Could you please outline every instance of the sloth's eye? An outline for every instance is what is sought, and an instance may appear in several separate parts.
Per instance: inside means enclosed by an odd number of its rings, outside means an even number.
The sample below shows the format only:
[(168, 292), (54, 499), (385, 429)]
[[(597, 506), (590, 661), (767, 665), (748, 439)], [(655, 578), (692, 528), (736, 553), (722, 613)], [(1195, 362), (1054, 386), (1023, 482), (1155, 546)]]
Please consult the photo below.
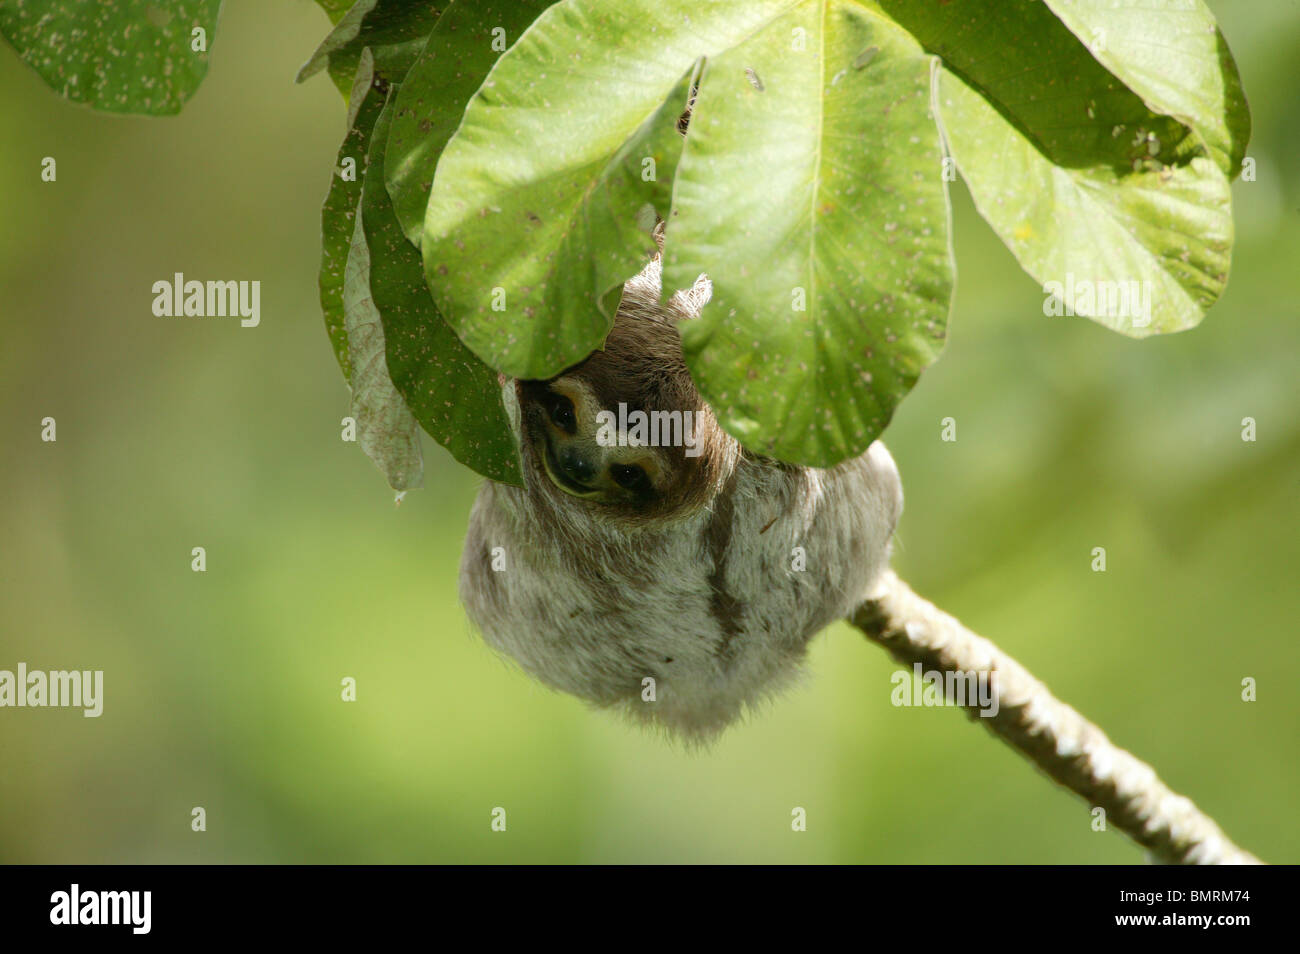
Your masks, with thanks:
[(610, 475), (614, 482), (625, 489), (642, 495), (652, 493), (653, 487), (646, 472), (642, 467), (635, 465), (611, 464), (610, 469)]
[(549, 415), (554, 425), (569, 434), (576, 434), (577, 428), (576, 416), (572, 402), (567, 398), (560, 395), (550, 395)]

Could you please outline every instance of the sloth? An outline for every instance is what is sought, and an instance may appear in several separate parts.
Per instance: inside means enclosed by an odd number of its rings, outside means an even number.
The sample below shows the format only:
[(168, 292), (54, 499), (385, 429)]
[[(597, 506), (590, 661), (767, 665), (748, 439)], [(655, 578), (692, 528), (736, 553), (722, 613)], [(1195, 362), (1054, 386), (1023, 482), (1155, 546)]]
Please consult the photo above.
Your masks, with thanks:
[[(707, 742), (740, 716), (799, 677), (810, 637), (869, 598), (888, 563), (891, 539), (902, 509), (901, 483), (893, 459), (879, 441), (860, 456), (825, 470), (793, 465), (752, 453), (724, 431), (694, 386), (682, 354), (679, 324), (697, 318), (712, 294), (708, 276), (661, 302), (662, 225), (654, 234), (659, 250), (641, 272), (626, 282), (613, 326), (601, 350), (549, 380), (498, 379), (518, 450), (524, 486), (486, 481), (472, 510), (458, 583), (463, 604), (489, 644), (547, 685), (695, 742)], [(637, 412), (687, 424), (676, 441), (610, 439), (611, 420), (622, 422)]]

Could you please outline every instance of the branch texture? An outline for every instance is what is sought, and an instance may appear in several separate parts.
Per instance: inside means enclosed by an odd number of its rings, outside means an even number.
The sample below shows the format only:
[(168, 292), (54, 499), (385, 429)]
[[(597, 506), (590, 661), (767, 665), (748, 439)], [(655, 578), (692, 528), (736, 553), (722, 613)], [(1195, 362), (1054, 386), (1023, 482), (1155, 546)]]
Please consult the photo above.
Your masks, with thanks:
[(965, 705), (969, 714), (1049, 776), (1084, 799), (1091, 806), (1104, 808), (1107, 824), (1116, 826), (1149, 851), (1157, 862), (1177, 864), (1259, 864), (1259, 860), (1233, 843), (1212, 819), (1200, 811), (1191, 801), (1167, 788), (1151, 767), (1111, 742), (1102, 730), (1053, 696), (1047, 687), (1010, 656), (916, 594), (890, 570), (882, 581), (880, 595), (860, 605), (849, 621), (882, 646), (899, 662), (945, 673), (988, 673), (999, 701), (997, 714), (982, 718), (976, 705)]

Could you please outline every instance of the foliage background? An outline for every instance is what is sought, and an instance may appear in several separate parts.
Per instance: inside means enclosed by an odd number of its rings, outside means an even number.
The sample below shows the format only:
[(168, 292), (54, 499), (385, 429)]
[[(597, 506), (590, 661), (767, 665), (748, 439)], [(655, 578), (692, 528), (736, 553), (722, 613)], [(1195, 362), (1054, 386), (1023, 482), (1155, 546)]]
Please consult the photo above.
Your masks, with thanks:
[[(61, 102), (6, 49), (0, 55), (0, 203), (11, 227), (0, 231), (0, 667), (105, 669), (105, 715), (87, 720), (77, 710), (0, 710), (0, 862), (377, 862), (476, 861), (1139, 862), (1141, 854), (1117, 833), (1092, 833), (1088, 812), (955, 712), (890, 706), (892, 662), (841, 625), (814, 642), (807, 683), (703, 754), (689, 754), (538, 686), (494, 657), (471, 631), (456, 599), (456, 565), (477, 478), (426, 438), (427, 485), (398, 508), (360, 449), (337, 438), (349, 400), (323, 331), (316, 298), (319, 211), (345, 118), (337, 92), (323, 79), (295, 88), (291, 79), (328, 26), (309, 0), (230, 1), (214, 41), (209, 78), (179, 119), (107, 117)], [(947, 351), (904, 404), (886, 435), (908, 491), (895, 565), (916, 589), (1001, 645), (1221, 822), (1240, 844), (1275, 862), (1300, 862), (1300, 698), (1297, 357), (1300, 351), (1299, 7), (1266, 0), (1211, 3), (1236, 54), (1253, 110), (1258, 181), (1234, 184), (1238, 238), (1229, 290), (1197, 331), (1138, 343), (1082, 319), (1044, 318), (1041, 293), (955, 188), (958, 290)], [(199, 279), (261, 279), (262, 326), (152, 316), (150, 285), (178, 271)], [(339, 702), (339, 680), (357, 677), (359, 702)], [(208, 573), (190, 572), (190, 547), (207, 547)], [(1242, 677), (1258, 679), (1259, 702), (1238, 701)], [(43, 416), (58, 418), (58, 443), (38, 440)], [(1107, 547), (1108, 572), (1089, 571), (1091, 547)], [(808, 809), (808, 832), (790, 831), (791, 807)], [(57, 157), (58, 182), (39, 181), (44, 155)], [(492, 807), (507, 808), (508, 832), (489, 831)], [(1259, 442), (1240, 441), (1242, 417), (1257, 418)], [(956, 444), (938, 440), (944, 416), (958, 420)], [(189, 830), (194, 805), (208, 809), (208, 831)]]

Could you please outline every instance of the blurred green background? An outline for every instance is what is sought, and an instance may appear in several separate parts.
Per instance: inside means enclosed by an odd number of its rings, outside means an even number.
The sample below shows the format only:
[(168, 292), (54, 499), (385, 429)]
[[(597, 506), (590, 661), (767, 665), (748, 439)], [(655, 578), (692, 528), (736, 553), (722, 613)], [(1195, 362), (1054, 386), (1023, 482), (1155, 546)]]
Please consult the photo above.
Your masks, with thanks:
[[(0, 232), (0, 487), (0, 667), (105, 669), (105, 713), (97, 720), (63, 709), (0, 709), (0, 862), (1139, 862), (1143, 855), (1117, 832), (1093, 833), (1088, 810), (954, 710), (891, 707), (891, 660), (842, 624), (815, 640), (806, 684), (695, 755), (536, 685), (492, 654), (471, 630), (456, 599), (456, 567), (477, 479), (426, 438), (427, 484), (399, 507), (358, 446), (338, 439), (349, 396), (327, 344), (316, 299), (320, 208), (345, 120), (339, 95), (322, 76), (296, 87), (292, 77), (329, 25), (309, 0), (227, 0), (206, 82), (179, 119), (120, 119), (63, 103), (6, 48), (0, 49), (0, 202), (10, 226)], [(1239, 63), (1253, 110), (1258, 181), (1234, 185), (1238, 238), (1229, 290), (1198, 330), (1137, 343), (1082, 320), (1044, 318), (1041, 293), (977, 216), (961, 186), (954, 191), (958, 285), (948, 350), (905, 403), (886, 435), (907, 487), (895, 565), (917, 590), (1012, 652), (1057, 692), (1210, 812), (1240, 844), (1275, 862), (1300, 862), (1299, 520), (1300, 156), (1300, 4), (1252, 0), (1212, 3)], [(178, 270), (196, 278), (262, 281), (262, 325), (153, 317), (151, 285)], [(957, 418), (958, 442), (940, 442), (940, 419)], [(58, 419), (58, 443), (39, 441), (44, 416)], [(340, 702), (342, 677), (358, 679), (358, 702)], [(193, 546), (207, 547), (207, 573), (190, 572)], [(1107, 547), (1108, 572), (1090, 571), (1092, 547)], [(58, 182), (40, 182), (40, 160), (57, 158)], [(192, 807), (207, 809), (207, 832), (190, 831)], [(1239, 700), (1245, 676), (1258, 680), (1258, 702)], [(791, 832), (792, 807), (807, 809), (808, 831)], [(507, 832), (489, 830), (495, 806), (507, 809)], [(1245, 416), (1258, 421), (1258, 442), (1240, 440)]]

